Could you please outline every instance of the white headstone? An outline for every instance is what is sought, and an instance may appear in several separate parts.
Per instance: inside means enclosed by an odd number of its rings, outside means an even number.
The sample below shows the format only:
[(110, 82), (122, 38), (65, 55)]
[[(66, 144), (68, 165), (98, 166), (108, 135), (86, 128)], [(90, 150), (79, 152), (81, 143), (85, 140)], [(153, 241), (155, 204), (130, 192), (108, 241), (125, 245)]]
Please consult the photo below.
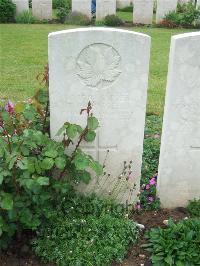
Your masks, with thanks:
[(15, 5), (16, 3), (16, 15), (17, 15), (25, 11), (29, 11), (29, 4), (28, 0), (12, 0)]
[(116, 2), (117, 8), (122, 8), (127, 7), (131, 5), (131, 0), (117, 0)]
[[(84, 150), (89, 153), (103, 164), (108, 150), (110, 151), (106, 161), (106, 171), (112, 175), (109, 178), (105, 177), (101, 177), (98, 182), (95, 178), (85, 189), (91, 192), (91, 187), (95, 187), (95, 192), (99, 194), (108, 195), (112, 191), (122, 172), (125, 160), (128, 162), (133, 161), (133, 172), (129, 181), (123, 182), (122, 191), (117, 197), (117, 201), (124, 202), (127, 200), (133, 202), (139, 189), (142, 158), (145, 117), (150, 51), (150, 37), (146, 35), (124, 30), (104, 28), (88, 28), (84, 29), (77, 29), (51, 33), (49, 36), (49, 58), (50, 80), (50, 101), (51, 135), (54, 139), (58, 130), (64, 122), (68, 121), (85, 125), (86, 117), (79, 116), (81, 108), (85, 107), (90, 99), (93, 107), (93, 114), (100, 120), (100, 127), (97, 133), (96, 141), (93, 145), (83, 144)], [(133, 193), (131, 190), (135, 182), (137, 186)]]
[(91, 0), (72, 0), (72, 12), (79, 12), (85, 15), (89, 18), (91, 19)]
[(33, 16), (34, 16), (39, 19), (52, 19), (52, 0), (32, 0), (32, 10)]
[(116, 14), (116, 0), (96, 0), (96, 19), (99, 20), (103, 20), (107, 15), (111, 15)]
[(169, 13), (171, 11), (172, 11), (176, 10), (177, 6), (177, 0), (157, 0), (157, 4), (156, 19), (156, 23), (160, 23), (164, 19), (165, 15)]
[(133, 5), (134, 5), (133, 14), (133, 23), (144, 24), (152, 24), (153, 12), (154, 0), (142, 0), (144, 1), (138, 0), (134, 0)]
[(200, 32), (173, 36), (171, 45), (168, 80), (163, 127), (158, 182), (158, 194), (164, 207), (169, 207), (186, 206), (189, 200), (196, 198), (200, 198)]

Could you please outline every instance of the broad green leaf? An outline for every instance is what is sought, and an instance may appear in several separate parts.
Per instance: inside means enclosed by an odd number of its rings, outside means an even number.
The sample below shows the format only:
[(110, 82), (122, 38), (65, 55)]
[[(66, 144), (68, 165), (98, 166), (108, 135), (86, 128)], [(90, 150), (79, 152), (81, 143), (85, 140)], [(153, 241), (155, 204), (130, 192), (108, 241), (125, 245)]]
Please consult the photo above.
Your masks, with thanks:
[(17, 156), (15, 156), (10, 160), (9, 167), (8, 167), (10, 171), (13, 167), (17, 159)]
[(68, 138), (72, 139), (76, 137), (77, 133), (78, 133), (76, 125), (72, 124), (71, 124), (67, 127), (66, 131)]
[(28, 169), (28, 163), (27, 158), (23, 158), (22, 160), (18, 160), (17, 162), (17, 166), (22, 170), (24, 170)]
[(1, 113), (2, 119), (5, 121), (3, 122), (8, 122), (10, 119), (9, 113), (6, 111), (2, 111)]
[(96, 134), (94, 131), (88, 131), (85, 136), (85, 140), (88, 142), (93, 142), (95, 140)]
[(93, 163), (92, 161), (90, 165), (91, 167), (99, 177), (101, 175), (103, 174), (103, 168), (101, 164), (97, 161), (93, 161)]
[(38, 177), (36, 181), (37, 181), (38, 184), (42, 186), (46, 186), (49, 185), (49, 178), (48, 177), (44, 177), (40, 176), (42, 177)]
[(98, 118), (93, 117), (89, 117), (87, 123), (89, 129), (92, 130), (96, 130), (98, 128), (99, 124), (98, 120), (96, 119)]
[(21, 151), (24, 156), (28, 156), (29, 154), (29, 149), (25, 146), (22, 145), (20, 149), (21, 149)]
[(35, 171), (35, 165), (34, 161), (36, 161), (32, 158), (30, 158), (27, 163), (28, 170), (30, 173), (34, 173)]
[(49, 170), (53, 167), (54, 163), (54, 160), (51, 158), (45, 158), (41, 163), (41, 168), (45, 170)]
[(9, 210), (11, 210), (13, 207), (13, 200), (11, 194), (6, 193), (2, 193), (0, 201), (0, 205), (2, 209)]
[(26, 181), (25, 179), (25, 184), (28, 189), (32, 190), (33, 189), (35, 185), (35, 181), (32, 179), (27, 179)]
[(83, 132), (83, 128), (81, 127), (82, 126), (76, 125), (78, 133), (81, 134)]
[(58, 152), (54, 149), (50, 149), (52, 150), (47, 150), (45, 153), (45, 155), (46, 157), (55, 158), (58, 156)]
[(61, 134), (65, 132), (66, 128), (66, 127), (65, 123), (58, 131), (56, 135), (56, 136), (60, 136)]
[(30, 121), (34, 120), (35, 116), (35, 112), (32, 112), (32, 110), (25, 110), (23, 113), (24, 116), (26, 120), (32, 120)]
[(80, 176), (81, 181), (85, 183), (86, 184), (88, 184), (90, 182), (91, 178), (91, 174), (89, 172), (85, 171), (81, 173)]
[(61, 157), (59, 157), (55, 159), (55, 164), (58, 169), (63, 170), (65, 168), (66, 162), (65, 158)]
[(173, 265), (173, 260), (172, 256), (169, 255), (164, 259), (166, 263), (167, 262), (169, 265)]
[(86, 155), (82, 153), (78, 152), (78, 154), (77, 152), (73, 161), (77, 170), (85, 170), (89, 165), (89, 161)]

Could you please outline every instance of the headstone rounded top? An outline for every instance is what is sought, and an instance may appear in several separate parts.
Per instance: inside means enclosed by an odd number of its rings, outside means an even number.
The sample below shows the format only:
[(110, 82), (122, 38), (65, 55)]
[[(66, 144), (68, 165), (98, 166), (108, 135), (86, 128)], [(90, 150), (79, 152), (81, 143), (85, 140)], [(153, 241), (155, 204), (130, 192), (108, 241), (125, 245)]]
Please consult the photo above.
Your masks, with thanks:
[(185, 38), (199, 36), (200, 35), (200, 31), (196, 31), (198, 32), (193, 32), (180, 34), (173, 36), (172, 35), (172, 39), (176, 40)]
[(139, 37), (141, 37), (150, 39), (152, 38), (148, 35), (141, 33), (127, 30), (121, 29), (112, 28), (102, 27), (92, 27), (88, 28), (82, 28), (66, 30), (58, 31), (50, 33), (49, 33), (48, 37), (50, 38), (55, 36), (58, 35), (63, 35), (73, 33), (96, 32), (105, 32), (112, 33), (118, 32), (116, 33), (135, 35)]

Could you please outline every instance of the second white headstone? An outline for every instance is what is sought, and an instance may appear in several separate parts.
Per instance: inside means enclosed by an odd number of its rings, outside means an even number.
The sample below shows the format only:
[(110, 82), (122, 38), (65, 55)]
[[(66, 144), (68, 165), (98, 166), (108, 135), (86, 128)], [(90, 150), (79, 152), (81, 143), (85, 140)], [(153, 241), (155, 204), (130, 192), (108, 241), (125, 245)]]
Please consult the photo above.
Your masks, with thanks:
[(163, 123), (163, 128), (159, 168), (158, 183), (158, 194), (161, 200), (162, 206), (170, 208), (182, 206), (186, 206), (189, 200), (196, 198), (200, 198), (200, 32), (192, 33), (179, 35), (172, 37), (170, 56), (168, 79), (168, 83), (166, 95), (165, 111)]

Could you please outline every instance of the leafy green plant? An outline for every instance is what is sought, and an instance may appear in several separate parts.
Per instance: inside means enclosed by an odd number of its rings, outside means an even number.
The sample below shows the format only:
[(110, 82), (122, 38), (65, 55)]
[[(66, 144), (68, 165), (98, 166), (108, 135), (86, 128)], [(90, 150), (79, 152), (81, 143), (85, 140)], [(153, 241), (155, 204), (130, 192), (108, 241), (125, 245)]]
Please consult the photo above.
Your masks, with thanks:
[(165, 17), (164, 22), (165, 23), (167, 22), (177, 26), (186, 26), (188, 27), (195, 26), (195, 21), (199, 19), (200, 19), (200, 9), (196, 8), (195, 4), (191, 1), (191, 2), (181, 5), (180, 3), (178, 6), (177, 11), (173, 11), (168, 13)]
[(58, 8), (58, 9), (56, 14), (58, 19), (60, 23), (64, 23), (66, 21), (67, 15), (69, 12), (65, 7), (62, 7)]
[(16, 16), (16, 21), (17, 23), (28, 24), (32, 24), (36, 22), (36, 18), (32, 15), (32, 13), (28, 11), (25, 11), (20, 14)]
[(71, 0), (53, 0), (53, 9), (65, 8), (69, 10), (70, 10), (71, 6)]
[(143, 162), (142, 167), (142, 171), (140, 201), (136, 205), (136, 209), (141, 210), (157, 210), (160, 206), (160, 202), (156, 195), (157, 177), (157, 173), (159, 160), (160, 146), (160, 142), (161, 128), (162, 122), (161, 118), (155, 115), (148, 115), (146, 118), (145, 136), (144, 143)]
[(138, 237), (138, 231), (135, 223), (125, 218), (123, 206), (114, 204), (114, 203), (100, 199), (94, 196), (88, 197), (84, 197), (78, 195), (72, 198), (65, 198), (59, 205), (58, 210), (52, 213), (51, 219), (41, 226), (38, 236), (33, 242), (34, 251), (46, 262), (53, 262), (59, 265), (110, 265), (113, 260), (120, 261), (124, 258), (130, 243), (135, 243)]
[(105, 25), (107, 26), (116, 27), (114, 26), (119, 26), (123, 25), (123, 21), (118, 17), (115, 15), (107, 15), (104, 20)]
[(156, 228), (149, 231), (146, 236), (147, 236), (149, 243), (142, 246), (152, 253), (151, 258), (153, 265), (157, 266), (178, 265), (176, 266), (195, 265), (199, 265), (200, 257), (199, 253), (200, 239), (200, 219), (187, 219), (189, 220), (184, 220), (176, 224), (170, 220), (167, 229)]
[(86, 26), (90, 24), (90, 19), (85, 15), (79, 12), (73, 11), (75, 12), (71, 12), (67, 15), (66, 22), (67, 24), (76, 25), (81, 25)]
[(200, 217), (200, 199), (196, 200), (198, 199), (193, 199), (195, 200), (191, 200), (188, 205), (187, 208), (188, 211), (191, 217)]
[(0, 23), (4, 23), (13, 22), (15, 20), (16, 6), (11, 0), (0, 0)]
[[(81, 141), (92, 142), (96, 135), (95, 131), (99, 125), (98, 121), (91, 113), (92, 108), (90, 103), (82, 112), (87, 114), (87, 121), (85, 129), (78, 125), (66, 122), (58, 132), (62, 139), (62, 142), (57, 142), (49, 137), (48, 130), (49, 126), (48, 95), (48, 90), (43, 89), (38, 91), (34, 97), (28, 102), (20, 102), (15, 105), (9, 100), (6, 104), (3, 100), (0, 105), (0, 206), (0, 248), (6, 248), (9, 242), (16, 232), (18, 237), (23, 229), (30, 229), (34, 230), (40, 225), (43, 218), (49, 216), (49, 211), (52, 207), (55, 201), (67, 193), (71, 193), (74, 185), (80, 182), (89, 183), (91, 176), (90, 172), (92, 171), (101, 176), (103, 169), (101, 165), (90, 156), (84, 153), (80, 148)], [(48, 89), (48, 69), (46, 66), (46, 73), (40, 77)], [(74, 150), (67, 156), (66, 151), (72, 143), (76, 144)]]

